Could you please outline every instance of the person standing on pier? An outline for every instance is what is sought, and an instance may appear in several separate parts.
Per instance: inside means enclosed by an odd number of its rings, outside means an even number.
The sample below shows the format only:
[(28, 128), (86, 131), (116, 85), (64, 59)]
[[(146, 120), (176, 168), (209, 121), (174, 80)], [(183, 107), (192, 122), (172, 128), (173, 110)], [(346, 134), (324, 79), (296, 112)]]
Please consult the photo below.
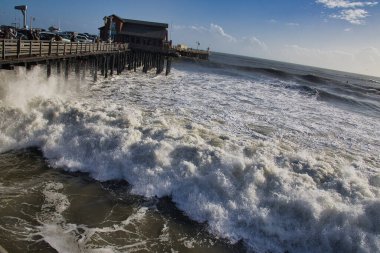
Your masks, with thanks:
[(72, 42), (76, 42), (77, 41), (74, 31), (71, 35), (70, 40)]

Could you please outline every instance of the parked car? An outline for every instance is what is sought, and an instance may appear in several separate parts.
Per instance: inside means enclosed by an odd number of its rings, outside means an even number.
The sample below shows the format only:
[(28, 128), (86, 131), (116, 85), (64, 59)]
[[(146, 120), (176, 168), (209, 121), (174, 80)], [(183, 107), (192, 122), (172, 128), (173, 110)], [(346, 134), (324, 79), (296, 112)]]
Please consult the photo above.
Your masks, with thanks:
[(63, 43), (64, 42), (70, 43), (71, 42), (70, 38), (72, 38), (68, 35), (60, 34), (59, 35), (62, 39)]
[(88, 37), (81, 35), (78, 34), (76, 37), (77, 41), (83, 43), (92, 43), (92, 40), (86, 38)]
[(40, 40), (54, 40), (54, 39), (56, 35), (55, 33), (49, 32), (40, 32), (39, 34)]
[(88, 38), (94, 42), (96, 42), (96, 41), (98, 37), (99, 36), (93, 35), (88, 35)]
[(59, 36), (61, 37), (61, 41), (66, 43), (70, 43), (72, 41), (70, 39), (64, 36)]
[(17, 39), (26, 40), (28, 40), (28, 37), (23, 34), (19, 33), (17, 33)]
[(40, 32), (39, 34), (40, 40), (45, 40), (60, 41), (68, 43), (71, 41), (65, 37), (62, 36), (56, 33), (48, 32)]

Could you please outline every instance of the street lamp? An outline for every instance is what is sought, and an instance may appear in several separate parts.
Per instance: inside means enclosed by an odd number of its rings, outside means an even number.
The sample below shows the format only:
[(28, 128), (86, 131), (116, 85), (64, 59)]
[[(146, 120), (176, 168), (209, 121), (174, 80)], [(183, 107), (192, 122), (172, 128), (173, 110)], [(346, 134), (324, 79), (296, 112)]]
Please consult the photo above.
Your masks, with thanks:
[(17, 10), (20, 10), (22, 12), (23, 16), (23, 23), (24, 29), (27, 29), (27, 11), (26, 13), (27, 9), (27, 6), (25, 5), (19, 5), (21, 6), (17, 6), (13, 7)]
[(35, 21), (35, 17), (30, 16), (30, 28), (29, 26), (30, 30), (32, 30), (32, 22)]
[(197, 47), (197, 51), (199, 47), (200, 46), (200, 42), (198, 41), (196, 41)]

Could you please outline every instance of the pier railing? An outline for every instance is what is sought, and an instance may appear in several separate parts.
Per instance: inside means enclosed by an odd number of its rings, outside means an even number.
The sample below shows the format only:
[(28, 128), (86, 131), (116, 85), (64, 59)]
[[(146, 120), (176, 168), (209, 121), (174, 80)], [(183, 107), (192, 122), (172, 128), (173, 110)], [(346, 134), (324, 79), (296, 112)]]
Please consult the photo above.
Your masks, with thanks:
[(80, 78), (81, 68), (85, 74), (86, 69), (91, 69), (95, 82), (97, 79), (98, 71), (107, 78), (108, 74), (113, 76), (114, 70), (118, 75), (126, 68), (136, 71), (138, 67), (142, 67), (143, 72), (148, 72), (151, 68), (156, 68), (156, 74), (160, 74), (164, 69), (166, 64), (166, 76), (170, 73), (172, 58), (176, 56), (174, 50), (168, 48), (140, 47), (131, 47), (126, 43), (90, 43), (51, 41), (21, 40), (4, 40), (0, 39), (0, 69), (13, 70), (15, 66), (24, 67), (28, 70), (31, 70), (33, 66), (40, 64), (46, 66), (47, 77), (51, 77), (53, 65), (58, 76), (64, 71), (67, 80), (71, 72), (72, 67), (74, 65), (76, 76)]
[(87, 43), (73, 42), (51, 41), (22, 40), (6, 40), (2, 39), (4, 40), (0, 40), (0, 63), (2, 59), (3, 60), (18, 58), (39, 57), (50, 57), (59, 56), (88, 54), (92, 54), (116, 51), (124, 51), (128, 50), (128, 44), (102, 43)]
[(188, 48), (190, 49), (183, 49), (177, 48), (176, 51), (180, 56), (185, 57), (196, 58), (204, 60), (208, 60), (210, 53), (209, 51), (200, 50), (196, 49)]

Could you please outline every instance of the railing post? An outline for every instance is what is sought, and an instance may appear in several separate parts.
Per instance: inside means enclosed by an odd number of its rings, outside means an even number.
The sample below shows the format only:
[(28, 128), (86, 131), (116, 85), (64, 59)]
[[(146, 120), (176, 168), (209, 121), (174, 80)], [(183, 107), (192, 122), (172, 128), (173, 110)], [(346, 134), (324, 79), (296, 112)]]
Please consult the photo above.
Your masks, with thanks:
[(94, 58), (94, 63), (93, 63), (94, 65), (93, 76), (94, 74), (93, 79), (95, 81), (97, 81), (98, 63), (98, 58), (97, 54)]
[(17, 42), (17, 58), (21, 57), (20, 56), (21, 44), (21, 38), (19, 38)]
[(50, 40), (49, 44), (49, 48), (48, 55), (50, 56), (51, 55), (52, 47), (52, 41)]
[(58, 57), (59, 54), (59, 42), (57, 40), (57, 50), (56, 51)]
[(68, 43), (64, 43), (64, 48), (63, 55), (66, 55), (66, 44)]
[(42, 41), (40, 41), (39, 46), (39, 55), (41, 58), (42, 54)]
[(78, 50), (79, 42), (77, 42), (76, 49), (76, 54), (78, 54)]
[(57, 71), (57, 75), (60, 76), (61, 72), (61, 60), (58, 60), (56, 63)]
[(5, 59), (5, 51), (6, 53), (5, 48), (5, 40), (3, 40), (2, 43), (2, 59)]
[(72, 54), (72, 42), (70, 42), (70, 54)]
[(29, 56), (32, 56), (32, 41), (30, 41), (29, 44)]

